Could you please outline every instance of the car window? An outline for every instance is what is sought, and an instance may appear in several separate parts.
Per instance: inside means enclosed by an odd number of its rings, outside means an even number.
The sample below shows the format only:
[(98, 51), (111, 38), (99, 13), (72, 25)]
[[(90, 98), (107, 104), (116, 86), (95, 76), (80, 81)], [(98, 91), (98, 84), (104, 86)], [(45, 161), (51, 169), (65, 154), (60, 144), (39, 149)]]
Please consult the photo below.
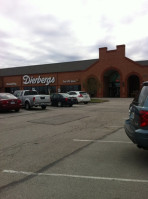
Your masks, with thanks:
[(52, 97), (53, 99), (57, 98), (57, 95), (55, 94), (54, 93)]
[(17, 96), (18, 92), (16, 91), (15, 90), (14, 95)]
[(69, 95), (76, 95), (76, 92), (68, 92)]
[(37, 91), (25, 91), (24, 95), (38, 95)]
[(16, 92), (15, 96), (19, 97), (20, 96), (20, 92)]
[(144, 107), (148, 107), (148, 97), (147, 95), (145, 102), (144, 103)]
[(138, 99), (138, 104), (139, 106), (143, 106), (147, 97), (148, 97), (148, 86), (144, 86), (141, 91)]
[(56, 98), (62, 98), (62, 95), (61, 94), (57, 94)]
[(72, 92), (72, 95), (76, 95), (76, 92)]

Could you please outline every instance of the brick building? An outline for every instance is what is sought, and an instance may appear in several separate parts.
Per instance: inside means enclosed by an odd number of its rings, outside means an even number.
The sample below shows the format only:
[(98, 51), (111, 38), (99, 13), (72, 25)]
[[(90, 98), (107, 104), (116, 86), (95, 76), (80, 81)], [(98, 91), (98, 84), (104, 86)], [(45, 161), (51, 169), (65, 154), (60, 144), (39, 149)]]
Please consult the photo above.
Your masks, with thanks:
[(86, 60), (70, 62), (50, 64), (28, 66), (11, 68), (0, 69), (0, 92), (12, 92), (18, 89), (36, 89), (40, 93), (66, 92), (72, 90), (84, 90), (88, 92), (95, 97), (133, 97), (140, 88), (142, 82), (148, 80), (148, 60), (144, 61), (134, 61), (130, 59), (125, 56), (125, 45), (118, 45), (115, 50), (107, 50), (107, 48), (99, 48), (99, 59)]

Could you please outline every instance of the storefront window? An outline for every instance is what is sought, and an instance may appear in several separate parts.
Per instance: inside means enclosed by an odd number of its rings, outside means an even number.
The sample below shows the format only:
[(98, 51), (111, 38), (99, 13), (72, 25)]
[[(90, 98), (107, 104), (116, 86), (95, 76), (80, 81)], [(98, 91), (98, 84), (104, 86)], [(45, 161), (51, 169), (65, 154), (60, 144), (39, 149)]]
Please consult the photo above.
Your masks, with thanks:
[(6, 93), (12, 93), (13, 95), (14, 91), (19, 90), (21, 89), (18, 87), (6, 87), (5, 90)]
[(28, 86), (24, 87), (24, 90), (35, 90), (40, 94), (49, 94), (57, 92), (56, 91), (56, 86), (34, 86), (28, 87), (30, 86), (26, 87)]

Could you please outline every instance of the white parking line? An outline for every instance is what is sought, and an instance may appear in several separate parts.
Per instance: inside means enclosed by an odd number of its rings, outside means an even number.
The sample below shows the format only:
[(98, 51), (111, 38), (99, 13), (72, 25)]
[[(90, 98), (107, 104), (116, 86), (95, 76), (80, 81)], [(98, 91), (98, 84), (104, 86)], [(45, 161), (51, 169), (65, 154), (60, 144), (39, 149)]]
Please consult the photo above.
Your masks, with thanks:
[(96, 140), (85, 140), (77, 139), (73, 139), (73, 141), (78, 142), (93, 142), (106, 143), (119, 143), (128, 144), (132, 144), (132, 142), (124, 141), (110, 141)]
[(47, 176), (62, 177), (72, 178), (85, 179), (99, 180), (114, 181), (130, 182), (143, 183), (148, 183), (148, 180), (135, 179), (131, 179), (117, 178), (100, 177), (98, 176), (91, 176), (75, 175), (64, 174), (48, 173), (39, 173), (29, 172), (21, 171), (7, 170), (3, 170), (3, 173), (18, 174), (26, 175), (29, 176), (27, 175), (42, 176)]
[(109, 128), (123, 128), (123, 126), (106, 126)]

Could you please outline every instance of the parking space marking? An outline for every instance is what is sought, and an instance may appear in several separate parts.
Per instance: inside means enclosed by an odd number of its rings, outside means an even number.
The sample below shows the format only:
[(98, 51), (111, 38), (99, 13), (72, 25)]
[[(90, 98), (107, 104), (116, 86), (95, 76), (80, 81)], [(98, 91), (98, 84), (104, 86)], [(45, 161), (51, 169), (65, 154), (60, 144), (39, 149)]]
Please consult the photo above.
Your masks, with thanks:
[(132, 144), (132, 142), (124, 141), (110, 141), (96, 140), (85, 140), (77, 139), (73, 139), (73, 141), (78, 142), (94, 142), (107, 143), (119, 143), (128, 144)]
[(16, 174), (20, 174), (30, 176), (28, 175), (41, 176), (49, 176), (60, 177), (73, 178), (84, 179), (99, 180), (114, 181), (130, 182), (139, 183), (148, 183), (148, 180), (136, 179), (116, 178), (103, 177), (99, 176), (92, 176), (76, 175), (65, 174), (55, 173), (37, 173), (31, 172), (21, 171), (7, 170), (3, 170), (3, 173)]
[(123, 126), (106, 126), (109, 128), (123, 128)]

